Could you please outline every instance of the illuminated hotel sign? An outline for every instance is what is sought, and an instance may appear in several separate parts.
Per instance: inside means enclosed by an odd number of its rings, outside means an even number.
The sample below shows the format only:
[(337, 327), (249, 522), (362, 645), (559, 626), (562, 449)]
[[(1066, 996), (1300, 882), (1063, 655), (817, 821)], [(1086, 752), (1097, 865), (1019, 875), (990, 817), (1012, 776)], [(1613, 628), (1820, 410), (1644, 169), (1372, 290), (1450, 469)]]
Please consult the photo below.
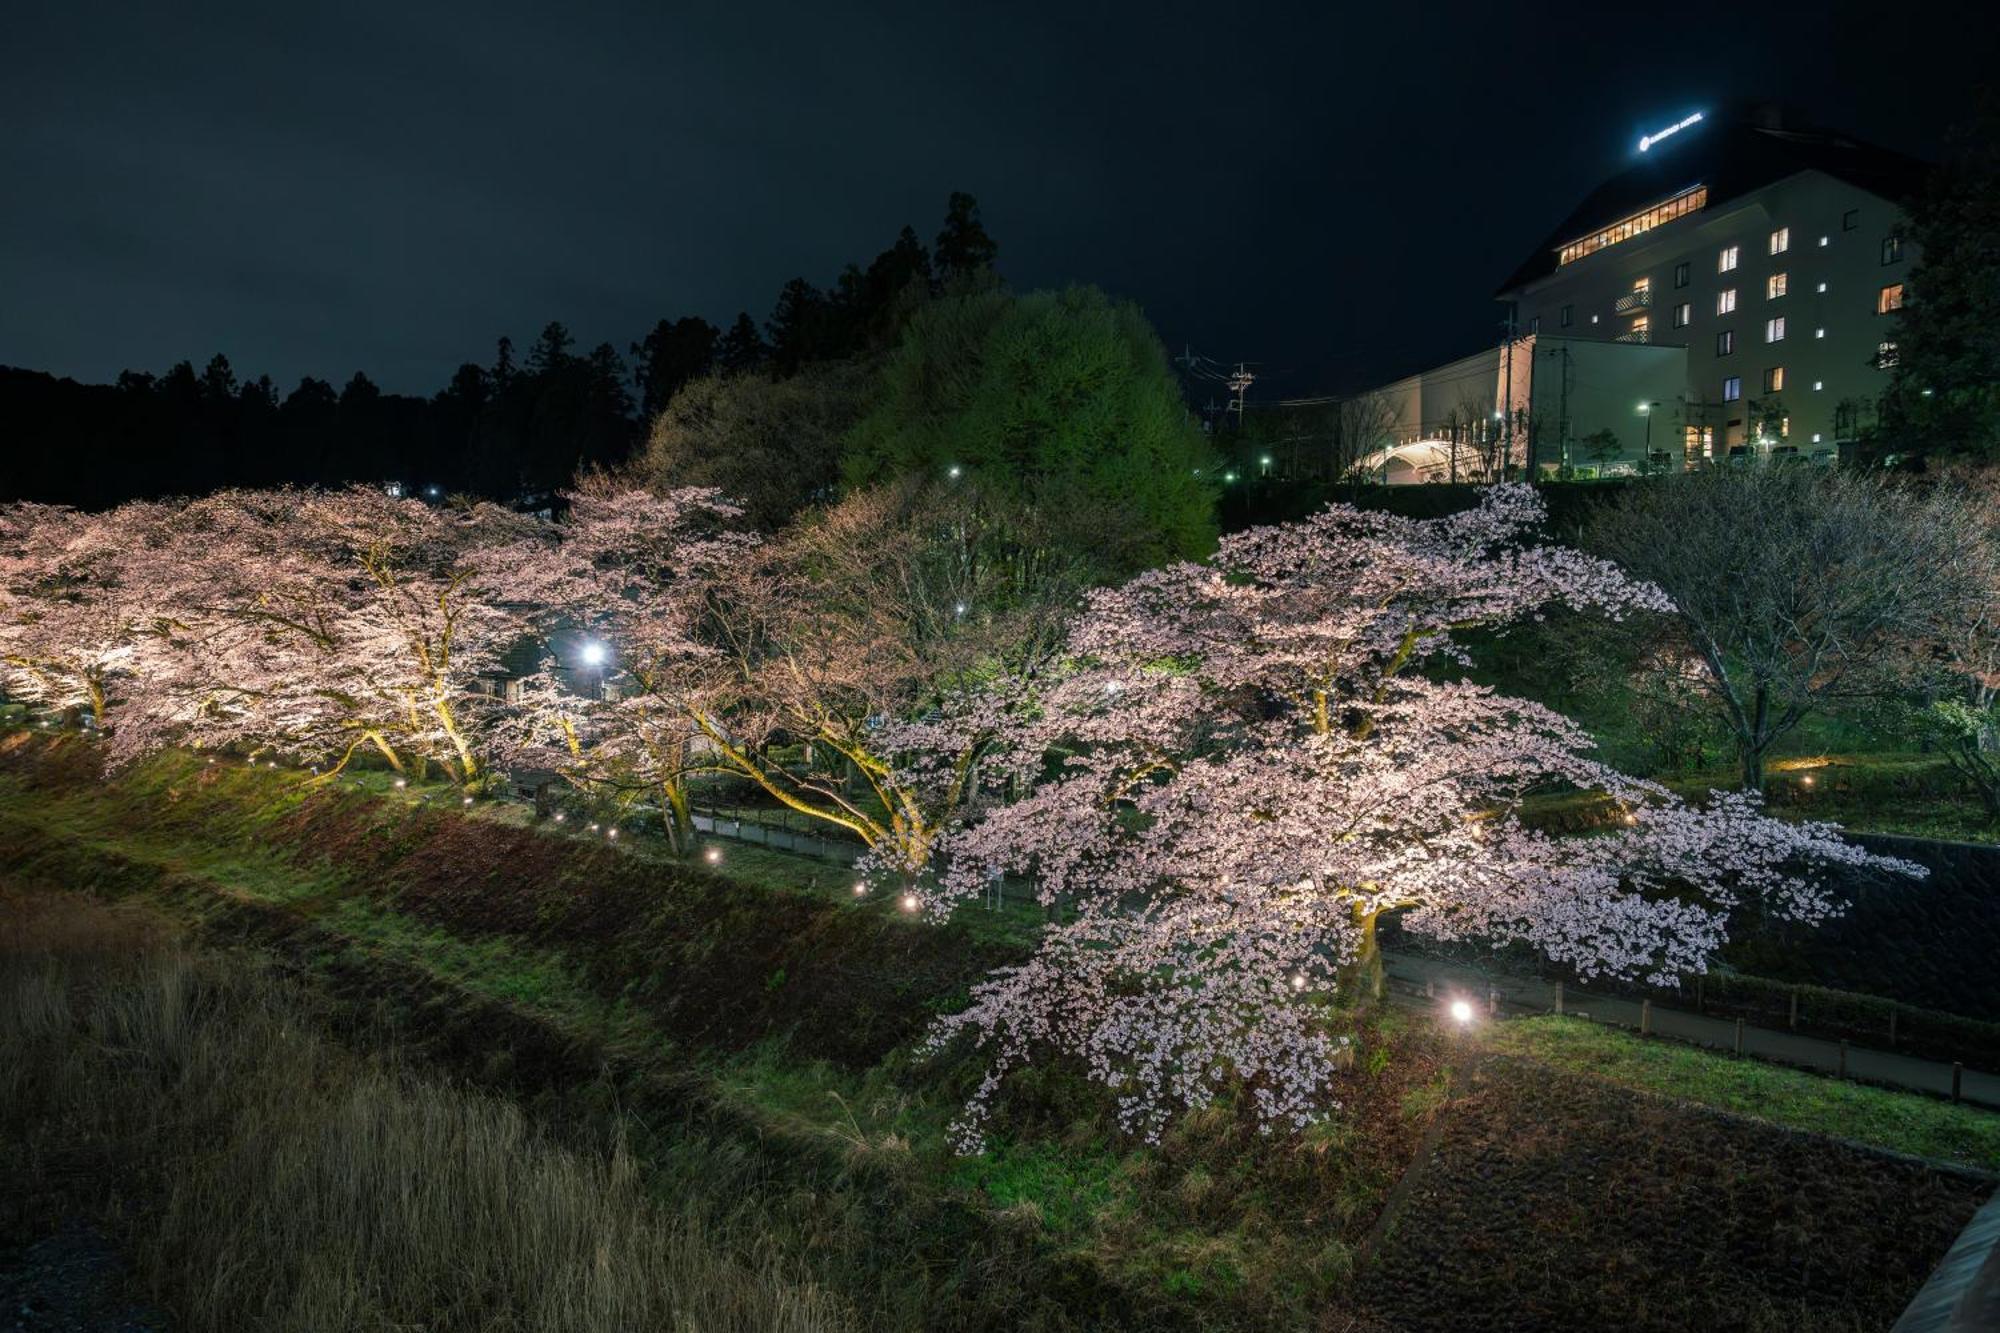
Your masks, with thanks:
[(1652, 134), (1642, 136), (1638, 145), (1639, 151), (1644, 152), (1649, 150), (1651, 146), (1668, 137), (1703, 120), (1703, 113), (1695, 112), (1676, 123)]

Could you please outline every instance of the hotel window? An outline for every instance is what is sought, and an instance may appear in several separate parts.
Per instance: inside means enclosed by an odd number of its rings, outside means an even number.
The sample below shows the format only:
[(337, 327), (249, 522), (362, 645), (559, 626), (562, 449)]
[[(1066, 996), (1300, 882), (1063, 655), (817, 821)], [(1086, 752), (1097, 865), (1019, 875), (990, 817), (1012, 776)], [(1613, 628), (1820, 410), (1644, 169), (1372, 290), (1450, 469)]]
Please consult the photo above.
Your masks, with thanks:
[(1784, 317), (1776, 317), (1766, 321), (1766, 343), (1774, 343), (1784, 340), (1786, 333), (1786, 321)]
[(1883, 286), (1878, 295), (1877, 314), (1884, 314), (1899, 310), (1904, 306), (1904, 286), (1900, 283)]
[(1815, 339), (1823, 339), (1826, 335), (1826, 331), (1824, 327), (1817, 327), (1814, 333)]
[(1724, 380), (1723, 387), (1723, 401), (1732, 402), (1740, 400), (1741, 396), (1741, 377), (1729, 377)]
[(1673, 318), (1673, 327), (1680, 328), (1687, 327), (1691, 323), (1692, 302), (1681, 302), (1675, 308)]
[(1728, 288), (1717, 293), (1715, 306), (1717, 315), (1725, 315), (1735, 311), (1737, 303), (1737, 288)]
[(1690, 264), (1684, 261), (1676, 264), (1674, 271), (1673, 284), (1676, 289), (1688, 287), (1690, 280)]
[(1859, 209), (1845, 211), (1842, 218), (1842, 230), (1849, 231), (1857, 229), (1859, 224)]
[(1886, 265), (1901, 261), (1902, 256), (1903, 243), (1901, 235), (1891, 235), (1883, 240), (1881, 246), (1881, 264)]
[(1814, 391), (1823, 391), (1824, 387), (1824, 383), (1820, 380), (1815, 380), (1813, 383), (1813, 387)]
[(1822, 281), (1817, 284), (1816, 292), (1823, 294), (1828, 290), (1828, 284), (1824, 281)]
[(1765, 393), (1778, 393), (1783, 391), (1785, 386), (1785, 369), (1781, 366), (1776, 366), (1765, 369), (1763, 384)]
[(1786, 252), (1789, 247), (1789, 228), (1785, 227), (1772, 231), (1769, 238), (1769, 254), (1778, 255)]
[(1559, 321), (1560, 326), (1566, 328), (1571, 326), (1573, 322), (1573, 305), (1565, 305), (1560, 308)]
[(1732, 354), (1734, 349), (1734, 335), (1733, 330), (1722, 330), (1716, 336), (1716, 349), (1715, 353), (1718, 357)]
[(1706, 206), (1706, 191), (1704, 186), (1695, 186), (1663, 202), (1622, 219), (1599, 231), (1558, 247), (1558, 264), (1565, 265), (1603, 248), (1621, 242)]
[(1529, 322), (1528, 332), (1532, 335), (1539, 334), (1540, 326), (1540, 315), (1532, 316)]
[(1878, 351), (1875, 359), (1877, 367), (1884, 368), (1890, 368), (1897, 365), (1899, 357), (1897, 345), (1895, 341), (1882, 341), (1878, 346)]
[(1767, 276), (1767, 299), (1775, 299), (1785, 296), (1787, 291), (1788, 274), (1781, 272)]
[(1732, 245), (1719, 251), (1717, 272), (1729, 272), (1735, 270), (1738, 266), (1740, 255), (1740, 247)]

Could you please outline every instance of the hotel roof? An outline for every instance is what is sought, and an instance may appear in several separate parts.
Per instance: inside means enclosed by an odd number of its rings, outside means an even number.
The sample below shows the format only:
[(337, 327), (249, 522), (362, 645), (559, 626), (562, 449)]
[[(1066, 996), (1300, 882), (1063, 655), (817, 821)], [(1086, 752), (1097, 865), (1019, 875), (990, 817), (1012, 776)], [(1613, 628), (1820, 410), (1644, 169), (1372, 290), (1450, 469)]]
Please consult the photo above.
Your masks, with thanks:
[(1558, 270), (1558, 249), (1697, 186), (1706, 187), (1706, 211), (1806, 170), (1819, 170), (1899, 205), (1920, 189), (1929, 168), (1919, 160), (1827, 131), (1785, 128), (1767, 111), (1703, 119), (1660, 139), (1647, 151), (1639, 152), (1633, 165), (1594, 190), (1559, 224), (1495, 294), (1505, 297)]

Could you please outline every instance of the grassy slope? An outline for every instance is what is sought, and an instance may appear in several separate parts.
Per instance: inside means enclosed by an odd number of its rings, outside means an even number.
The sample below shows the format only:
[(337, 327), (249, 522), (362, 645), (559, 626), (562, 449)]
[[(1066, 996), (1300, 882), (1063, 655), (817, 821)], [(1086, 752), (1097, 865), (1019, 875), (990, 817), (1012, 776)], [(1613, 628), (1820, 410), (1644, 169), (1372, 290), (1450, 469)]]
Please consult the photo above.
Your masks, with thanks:
[(1904, 1094), (1747, 1059), (1738, 1060), (1666, 1040), (1644, 1040), (1624, 1031), (1573, 1018), (1550, 1016), (1509, 1022), (1496, 1028), (1489, 1039), (1495, 1049), (1567, 1071), (1803, 1130), (1883, 1147), (1890, 1150), (2000, 1172), (2000, 1115), (1974, 1107)]
[(944, 1130), (976, 1070), (962, 1060), (915, 1071), (904, 1049), (930, 1013), (961, 1001), (966, 983), (1009, 954), (997, 931), (918, 925), (884, 904), (821, 891), (777, 891), (441, 810), (415, 809), (358, 792), (304, 794), (290, 775), (167, 759), (106, 785), (58, 781), (49, 764), (16, 756), (0, 779), (1, 863), (24, 880), (139, 892), (220, 933), (288, 949), (300, 970), (349, 979), (357, 1005), (394, 1008), (400, 1042), (429, 1045), (451, 1066), (539, 1103), (611, 1067), (609, 1095), (661, 1118), (697, 1110), (707, 1142), (666, 1148), (700, 1157), (751, 1149), (786, 1193), (820, 1193), (791, 1229), (828, 1234), (825, 1279), (892, 1327), (945, 1318), (965, 1328), (1231, 1321), (1322, 1304), (1422, 1130), (1421, 1113), (1404, 1114), (1407, 1087), (1432, 1077), (1425, 1033), (1395, 1030), (1366, 1038), (1386, 1055), (1339, 1090), (1357, 1121), (1276, 1147), (1227, 1106), (1181, 1125), (1158, 1152), (1138, 1152), (1119, 1137), (1100, 1091), (1058, 1070), (1017, 1079), (1002, 1108), (1015, 1133), (976, 1162), (950, 1156)]
[[(901, 1048), (923, 1019), (1019, 937), (1020, 921), (994, 921), (953, 934), (903, 921), (885, 903), (855, 903), (836, 873), (799, 892), (797, 859), (732, 847), (724, 866), (743, 881), (660, 868), (600, 847), (356, 792), (305, 797), (289, 776), (173, 759), (104, 787), (57, 782), (48, 762), (1, 754), (0, 830), (13, 839), (12, 866), (44, 881), (122, 884), (271, 948), (273, 931), (240, 927), (249, 907), (312, 932), (275, 927), (302, 970), (347, 979), (380, 1010), (383, 973), (399, 976), (399, 1041), (438, 1046), (444, 1062), (548, 1108), (609, 1067), (607, 1095), (657, 1121), (676, 1115), (696, 1122), (642, 1147), (657, 1169), (717, 1174), (744, 1196), (780, 1195), (773, 1234), (813, 1236), (818, 1276), (890, 1328), (947, 1318), (963, 1327), (1292, 1322), (1339, 1299), (1349, 1280), (1350, 1251), (1439, 1100), (1439, 1053), (1418, 1034), (1390, 1031), (1340, 1090), (1348, 1113), (1297, 1143), (1262, 1140), (1226, 1108), (1187, 1120), (1157, 1152), (1132, 1149), (1111, 1132), (1101, 1096), (1062, 1071), (1032, 1071), (1011, 1089), (1002, 1115), (1009, 1132), (984, 1159), (950, 1158), (942, 1134), (968, 1070), (912, 1068)], [(1826, 1127), (1907, 1147), (1913, 1129), (1890, 1119)], [(1917, 1262), (1884, 1276), (1882, 1292), (1906, 1290), (1922, 1274)], [(941, 971), (921, 942), (940, 940), (961, 966)], [(730, 939), (766, 936), (767, 948), (744, 952)], [(1919, 1122), (1935, 1104), (1900, 1098)], [(654, 1075), (673, 1085), (662, 1099), (647, 1090)], [(1439, 1269), (1439, 1292), (1466, 1275)], [(1587, 1124), (1543, 1128), (1588, 1136)], [(913, 990), (906, 968), (930, 978)]]

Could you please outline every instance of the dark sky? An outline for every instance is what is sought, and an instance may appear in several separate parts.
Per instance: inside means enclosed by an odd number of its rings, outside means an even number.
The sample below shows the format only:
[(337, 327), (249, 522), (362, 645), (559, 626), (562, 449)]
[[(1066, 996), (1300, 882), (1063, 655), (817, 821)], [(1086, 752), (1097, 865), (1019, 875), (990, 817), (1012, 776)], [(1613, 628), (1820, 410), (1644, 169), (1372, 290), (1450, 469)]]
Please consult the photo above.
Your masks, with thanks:
[(1887, 146), (1932, 155), (1996, 48), (1978, 4), (1695, 5), (1317, 4), (1296, 6), (777, 2), (730, 5), (543, 3), (150, 4), (7, 0), (0, 13), (0, 361), (96, 380), (225, 351), (241, 375), (345, 377), (360, 368), (394, 391), (431, 392), (463, 360), (487, 361), (501, 332), (524, 344), (551, 318), (622, 349), (661, 316), (765, 314), (786, 277), (822, 282), (887, 245), (906, 221), (931, 238), (952, 188), (975, 192), (1016, 288), (1092, 281), (1143, 304), (1170, 346), (1263, 363), (1272, 384), (1296, 391), (1352, 387), (1472, 350), (1496, 334), (1489, 292), (1593, 183), (1628, 159), (1638, 134), (1723, 97), (1769, 97)]

